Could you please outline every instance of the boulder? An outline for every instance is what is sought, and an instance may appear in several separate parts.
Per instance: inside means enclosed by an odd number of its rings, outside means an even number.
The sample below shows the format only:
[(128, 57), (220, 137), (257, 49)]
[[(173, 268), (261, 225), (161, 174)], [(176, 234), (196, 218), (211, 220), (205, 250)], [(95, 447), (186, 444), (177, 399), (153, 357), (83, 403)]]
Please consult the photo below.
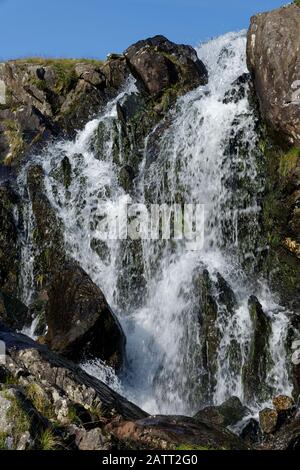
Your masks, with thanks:
[(266, 408), (259, 412), (259, 419), (260, 427), (263, 433), (266, 434), (270, 434), (275, 432), (277, 426), (278, 418), (278, 414), (276, 410), (268, 408)]
[(132, 443), (133, 448), (146, 449), (182, 449), (209, 450), (233, 450), (242, 449), (246, 450), (248, 447), (238, 436), (227, 430), (214, 424), (181, 416), (152, 416), (141, 420), (120, 422), (114, 421), (109, 424), (106, 429), (115, 436), (118, 440), (130, 442)]
[(48, 289), (48, 301), (46, 307), (46, 321), (49, 328), (45, 339), (50, 348), (66, 356), (78, 360), (98, 357), (113, 367), (120, 368), (124, 357), (125, 338), (120, 325), (110, 308), (102, 292), (91, 280), (84, 270), (74, 263), (65, 263), (60, 271), (55, 274)]
[(243, 440), (246, 443), (250, 445), (258, 445), (261, 441), (263, 437), (260, 426), (257, 420), (253, 418), (250, 418), (245, 425), (239, 435)]
[(178, 85), (187, 91), (197, 86), (206, 84), (208, 77), (207, 71), (204, 65), (198, 58), (196, 52), (192, 47), (185, 45), (178, 45), (173, 43), (163, 36), (158, 35), (138, 42), (127, 49), (124, 53), (130, 68), (133, 74), (142, 84), (145, 91), (151, 95), (155, 96), (161, 93), (168, 88)]
[(247, 57), (248, 67), (253, 77), (262, 115), (275, 137), (276, 133), (279, 141), (285, 140), (294, 145), (300, 143), (300, 61), (299, 53), (300, 43), (299, 31), (300, 27), (300, 9), (297, 5), (292, 4), (270, 12), (254, 16), (251, 20), (251, 25), (248, 33), (247, 50)]
[(234, 425), (241, 421), (249, 414), (250, 414), (250, 410), (242, 404), (238, 397), (233, 396), (220, 405), (218, 406), (210, 406), (203, 409), (198, 412), (195, 416), (195, 420), (206, 420), (217, 425), (220, 425), (225, 427)]
[(273, 404), (275, 408), (278, 412), (287, 411), (291, 410), (294, 406), (294, 401), (291, 397), (284, 395), (280, 395), (274, 398), (273, 399)]

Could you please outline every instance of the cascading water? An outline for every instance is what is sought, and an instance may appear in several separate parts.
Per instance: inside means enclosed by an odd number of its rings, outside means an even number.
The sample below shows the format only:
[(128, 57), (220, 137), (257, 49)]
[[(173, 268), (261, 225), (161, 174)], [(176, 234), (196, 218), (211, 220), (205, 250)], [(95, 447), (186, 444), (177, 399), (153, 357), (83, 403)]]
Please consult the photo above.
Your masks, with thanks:
[[(209, 69), (209, 83), (181, 97), (170, 113), (171, 124), (160, 134), (158, 157), (153, 161), (150, 154), (151, 133), (145, 141), (144, 157), (140, 164), (134, 192), (128, 194), (119, 184), (114, 159), (116, 134), (118, 139), (119, 160), (122, 161), (122, 136), (115, 106), (129, 95), (138, 93), (132, 80), (121, 94), (107, 106), (106, 110), (99, 118), (89, 122), (73, 141), (55, 143), (47, 149), (47, 153), (34, 158), (44, 169), (47, 195), (62, 225), (67, 253), (77, 260), (101, 289), (122, 324), (127, 340), (127, 359), (125, 368), (118, 380), (110, 371), (105, 375), (102, 365), (94, 361), (82, 366), (101, 379), (108, 377), (109, 383), (149, 412), (191, 414), (208, 402), (219, 404), (233, 394), (244, 400), (243, 368), (247, 360), (253, 330), (247, 301), (252, 294), (258, 298), (271, 324), (269, 343), (270, 364), (267, 380), (271, 395), (280, 392), (291, 393), (291, 388), (286, 365), (285, 340), (288, 321), (283, 310), (279, 307), (263, 281), (255, 282), (253, 278), (261, 246), (259, 228), (260, 200), (263, 182), (258, 163), (256, 119), (247, 97), (247, 83), (242, 86), (243, 93), (239, 97), (236, 80), (246, 72), (245, 54), (246, 40), (244, 33), (231, 33), (200, 46), (197, 53)], [(205, 205), (205, 233), (203, 250), (190, 251), (182, 241), (144, 240), (133, 247), (138, 259), (132, 257), (131, 240), (109, 240), (104, 243), (99, 236), (99, 203), (107, 202), (112, 220), (128, 203), (171, 204), (179, 202)], [(203, 307), (203, 287), (209, 281), (216, 317), (213, 331), (217, 338), (214, 366), (205, 364), (203, 353), (206, 347), (204, 330), (208, 328)], [(55, 170), (66, 155), (71, 163), (73, 178), (67, 190), (55, 174)], [(139, 300), (136, 290), (126, 289), (126, 280), (132, 271), (142, 273)], [(102, 143), (101, 154), (94, 152), (94, 139), (100, 128)], [(29, 300), (28, 285), (29, 273), (24, 273), (25, 298)], [(226, 302), (220, 285), (225, 285), (231, 300)], [(23, 260), (32, 258), (32, 248), (23, 251)], [(231, 100), (225, 98), (235, 89), (237, 97)], [(208, 398), (205, 394), (205, 389), (210, 391)], [(255, 400), (250, 404), (255, 408)]]

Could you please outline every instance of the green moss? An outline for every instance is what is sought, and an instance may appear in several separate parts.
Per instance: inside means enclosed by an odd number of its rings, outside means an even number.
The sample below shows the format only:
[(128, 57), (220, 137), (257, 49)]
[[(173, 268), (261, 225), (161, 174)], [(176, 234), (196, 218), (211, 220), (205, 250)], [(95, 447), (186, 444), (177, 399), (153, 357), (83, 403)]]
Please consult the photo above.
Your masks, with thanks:
[(14, 385), (18, 385), (18, 379), (14, 376), (10, 374), (7, 376), (6, 376), (4, 385), (8, 387)]
[(200, 446), (188, 444), (182, 444), (178, 446), (177, 446), (175, 450), (182, 450), (186, 451), (195, 450), (201, 451), (218, 450), (226, 450), (224, 449), (215, 449), (211, 447), (207, 446)]
[(295, 168), (299, 160), (300, 156), (300, 149), (299, 147), (295, 147), (285, 154), (281, 155), (279, 165), (279, 172), (280, 176), (285, 177), (287, 177), (291, 171)]
[(71, 404), (68, 408), (68, 412), (67, 417), (70, 423), (75, 424), (81, 424), (81, 421), (79, 416), (78, 416), (76, 408), (72, 405)]
[(0, 431), (0, 450), (6, 450), (8, 449), (7, 444), (7, 437), (8, 437), (6, 433)]
[(37, 79), (32, 79), (30, 83), (41, 91), (46, 91), (47, 89), (46, 81), (45, 80)]

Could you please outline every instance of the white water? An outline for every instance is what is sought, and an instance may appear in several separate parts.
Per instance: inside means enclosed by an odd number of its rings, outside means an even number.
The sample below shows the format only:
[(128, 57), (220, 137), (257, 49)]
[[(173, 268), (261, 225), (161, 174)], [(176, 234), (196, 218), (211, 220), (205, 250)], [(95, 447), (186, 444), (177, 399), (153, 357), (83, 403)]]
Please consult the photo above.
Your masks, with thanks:
[[(247, 303), (250, 295), (256, 294), (272, 323), (270, 350), (274, 365), (268, 379), (273, 388), (273, 393), (284, 392), (290, 394), (291, 388), (287, 374), (284, 342), (287, 323), (285, 315), (264, 283), (253, 285), (247, 272), (242, 267), (245, 260), (254, 262), (259, 250), (258, 202), (262, 184), (257, 172), (255, 120), (246, 97), (235, 103), (223, 104), (223, 98), (233, 82), (246, 71), (245, 56), (245, 34), (227, 34), (199, 47), (197, 53), (209, 69), (209, 84), (198, 88), (180, 99), (172, 113), (172, 124), (164, 133), (159, 144), (160, 152), (156, 161), (148, 166), (148, 146), (151, 136), (145, 142), (144, 161), (141, 162), (135, 198), (137, 202), (149, 202), (147, 194), (151, 193), (151, 202), (174, 202), (178, 191), (185, 202), (205, 204), (206, 224), (204, 249), (200, 251), (188, 251), (182, 242), (168, 244), (152, 241), (142, 242), (142, 255), (146, 287), (141, 306), (135, 304), (135, 292), (127, 293), (125, 304), (119, 282), (128, 273), (122, 264), (125, 244), (115, 239), (108, 242), (108, 256), (102, 260), (92, 247), (99, 241), (97, 204), (102, 201), (110, 201), (112, 218), (118, 202), (120, 208), (132, 199), (118, 184), (116, 168), (113, 162), (113, 138), (117, 124), (116, 102), (123, 100), (126, 94), (137, 92), (132, 82), (108, 107), (101, 117), (90, 122), (74, 141), (57, 143), (35, 159), (44, 166), (47, 195), (63, 225), (67, 252), (75, 258), (101, 288), (122, 324), (127, 340), (127, 364), (120, 379), (113, 377), (110, 369), (105, 376), (102, 366), (94, 362), (84, 365), (85, 369), (102, 379), (106, 376), (108, 383), (149, 412), (192, 414), (203, 405), (197, 396), (203, 376), (200, 354), (203, 345), (195, 304), (192, 282), (196, 271), (201, 273), (205, 266), (214, 281), (219, 272), (235, 293), (237, 305), (233, 315), (229, 315), (224, 305), (218, 301), (218, 327), (221, 333), (216, 382), (211, 398), (214, 403), (220, 403), (230, 396), (237, 395), (243, 400), (242, 367), (247, 356), (252, 332)], [(53, 176), (53, 169), (57, 168), (66, 154), (72, 165), (73, 179), (68, 191)], [(247, 146), (247, 154), (227, 151), (231, 133), (241, 133)], [(93, 140), (100, 123), (105, 130), (105, 145), (100, 159), (92, 149)], [(233, 340), (239, 345), (240, 359), (238, 370), (233, 370), (228, 353)], [(247, 220), (248, 230), (243, 238), (245, 245), (241, 249), (240, 224), (242, 219)], [(233, 183), (245, 181), (252, 187), (250, 191), (233, 188)], [(31, 252), (24, 250), (23, 259), (32, 259)], [(24, 286), (28, 285), (30, 273), (24, 276)], [(26, 287), (26, 298), (31, 297)]]

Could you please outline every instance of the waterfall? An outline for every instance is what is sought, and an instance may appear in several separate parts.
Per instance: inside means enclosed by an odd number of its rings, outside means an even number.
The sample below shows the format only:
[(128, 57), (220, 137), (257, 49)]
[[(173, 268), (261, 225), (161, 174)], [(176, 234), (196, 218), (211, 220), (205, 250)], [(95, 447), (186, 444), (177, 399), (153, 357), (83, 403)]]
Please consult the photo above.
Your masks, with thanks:
[[(132, 79), (118, 97), (111, 101), (102, 115), (88, 123), (73, 141), (57, 141), (31, 160), (42, 165), (45, 173), (45, 185), (47, 196), (63, 228), (66, 252), (77, 260), (103, 292), (120, 321), (127, 339), (126, 366), (117, 379), (109, 369), (107, 376), (103, 372), (103, 366), (94, 361), (83, 365), (86, 370), (102, 379), (108, 376), (108, 383), (150, 413), (192, 414), (209, 402), (218, 404), (234, 394), (246, 401), (243, 382), (243, 369), (249, 355), (250, 342), (253, 334), (248, 302), (250, 296), (257, 296), (271, 325), (271, 332), (268, 342), (270, 362), (266, 381), (270, 391), (266, 401), (279, 392), (292, 393), (286, 363), (285, 341), (288, 323), (286, 313), (269, 290), (266, 281), (257, 274), (257, 261), (265, 245), (260, 233), (260, 201), (263, 189), (263, 175), (259, 163), (257, 120), (249, 102), (247, 81), (240, 86), (236, 80), (247, 72), (245, 57), (246, 37), (243, 33), (231, 33), (201, 45), (196, 51), (209, 70), (209, 83), (181, 97), (169, 113), (170, 124), (157, 135), (155, 128), (146, 139), (133, 192), (127, 194), (118, 181), (115, 159), (116, 147), (119, 151), (118, 160), (122, 161), (122, 134), (116, 106), (129, 96), (139, 94)], [(99, 205), (102, 201), (109, 205), (111, 219), (129, 203), (174, 204), (179, 202), (205, 205), (205, 233), (203, 250), (192, 251), (181, 241), (143, 240), (132, 245), (132, 241), (113, 239), (103, 242), (99, 236)], [(216, 316), (213, 332), (216, 346), (214, 364), (205, 364), (204, 328), (213, 328), (205, 319), (203, 286), (209, 284), (209, 294)], [(30, 278), (33, 236), (28, 233), (29, 248), (23, 250), (23, 264), (29, 268), (23, 275), (25, 292), (24, 299), (29, 300), (28, 283)], [(72, 178), (67, 190), (55, 171), (66, 156), (72, 168)], [(27, 231), (32, 230), (32, 213), (27, 202)], [(159, 149), (157, 157), (153, 160), (151, 149), (154, 138)], [(95, 150), (95, 138), (102, 141), (101, 152)], [(130, 279), (131, 273), (138, 284), (131, 289)], [(27, 166), (20, 177), (24, 184)], [(248, 404), (255, 409), (257, 402), (253, 400)], [(233, 92), (236, 99), (227, 99)]]

